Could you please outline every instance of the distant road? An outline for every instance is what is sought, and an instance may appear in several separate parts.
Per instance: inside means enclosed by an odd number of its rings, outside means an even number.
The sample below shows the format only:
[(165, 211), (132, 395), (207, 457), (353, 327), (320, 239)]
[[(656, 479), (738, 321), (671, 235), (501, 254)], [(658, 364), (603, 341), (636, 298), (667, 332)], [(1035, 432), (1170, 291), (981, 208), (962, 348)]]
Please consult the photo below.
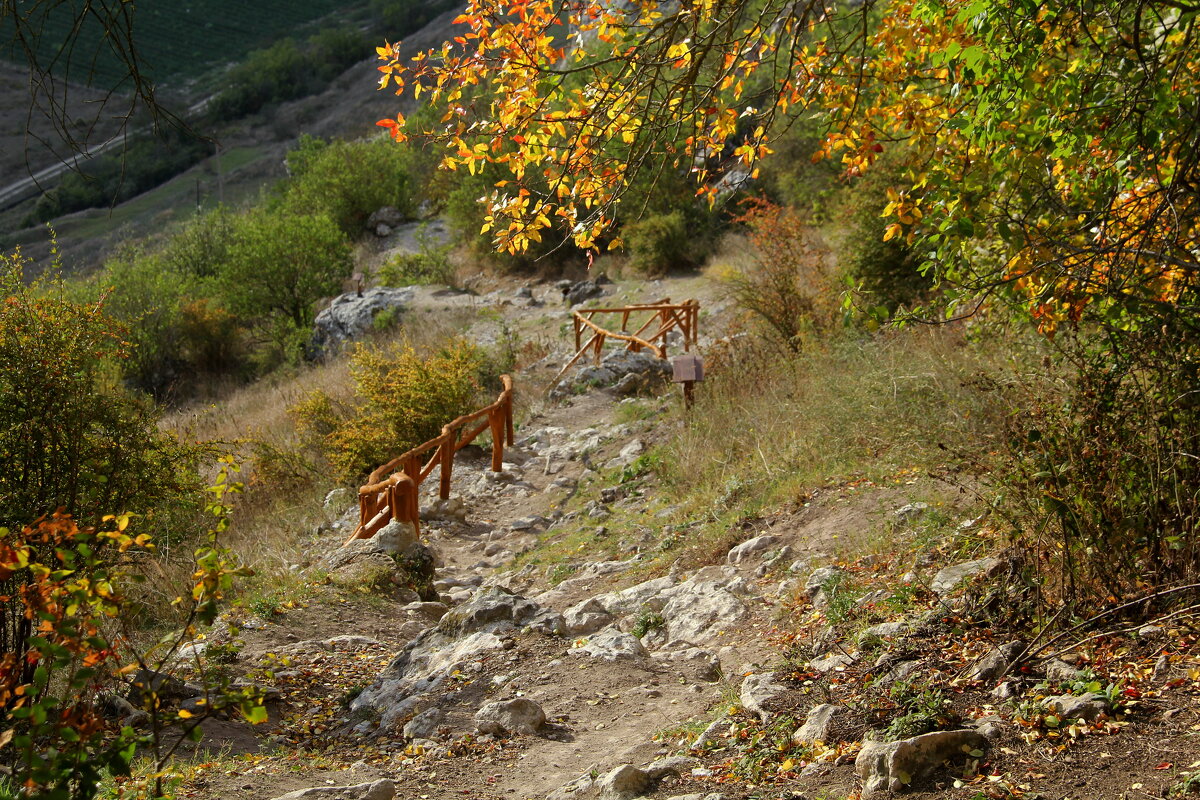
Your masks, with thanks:
[(121, 143), (126, 137), (122, 134), (118, 134), (84, 154), (77, 155), (68, 162), (62, 162), (43, 169), (16, 182), (0, 188), (0, 210), (5, 210), (44, 191), (43, 187), (70, 169), (77, 169), (81, 160), (86, 161)]

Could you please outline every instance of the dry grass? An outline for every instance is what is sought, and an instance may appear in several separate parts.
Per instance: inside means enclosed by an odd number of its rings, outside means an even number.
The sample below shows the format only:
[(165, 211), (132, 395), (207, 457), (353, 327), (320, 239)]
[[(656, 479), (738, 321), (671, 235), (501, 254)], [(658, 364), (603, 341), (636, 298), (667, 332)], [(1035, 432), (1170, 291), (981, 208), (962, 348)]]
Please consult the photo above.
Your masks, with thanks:
[(768, 496), (772, 486), (794, 490), (853, 475), (885, 476), (901, 470), (945, 465), (956, 451), (987, 449), (1003, 412), (995, 395), (978, 379), (1000, 367), (985, 351), (967, 343), (960, 327), (906, 329), (868, 340), (828, 340), (820, 348), (795, 357), (783, 357), (746, 343), (710, 360), (714, 368), (685, 427), (663, 449), (663, 475), (677, 494), (700, 494), (728, 503), (743, 495)]

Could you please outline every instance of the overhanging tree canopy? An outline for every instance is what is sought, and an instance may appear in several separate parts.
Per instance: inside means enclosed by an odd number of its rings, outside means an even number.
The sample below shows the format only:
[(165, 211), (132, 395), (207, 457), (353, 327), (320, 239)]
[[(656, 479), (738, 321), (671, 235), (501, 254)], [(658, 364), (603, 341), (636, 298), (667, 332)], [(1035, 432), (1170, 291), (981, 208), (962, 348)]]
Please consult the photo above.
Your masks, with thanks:
[[(405, 63), (393, 44), (380, 48), (382, 86), (425, 98), (441, 112), (440, 124), (414, 132), (446, 145), (443, 168), (478, 170), (484, 161), (501, 165), (507, 173), (485, 200), (497, 249), (521, 253), (558, 225), (582, 248), (596, 247), (613, 224), (615, 208), (638, 170), (692, 170), (700, 196), (715, 194), (714, 175), (735, 159), (751, 171), (770, 150), (771, 141), (796, 114), (816, 115), (829, 125), (820, 156), (840, 158), (849, 176), (868, 170), (884, 148), (903, 148), (909, 180), (889, 190), (887, 238), (904, 237), (942, 277), (977, 296), (999, 288), (1023, 297), (1045, 331), (1092, 308), (1107, 314), (1131, 304), (1177, 304), (1195, 282), (1198, 252), (1197, 194), (1200, 122), (1195, 6), (1171, 0), (1064, 2), (973, 0), (899, 0), (847, 8), (772, 0), (607, 3), (600, 0), (470, 0), (456, 40)], [(399, 116), (379, 121), (399, 140), (413, 133)]]

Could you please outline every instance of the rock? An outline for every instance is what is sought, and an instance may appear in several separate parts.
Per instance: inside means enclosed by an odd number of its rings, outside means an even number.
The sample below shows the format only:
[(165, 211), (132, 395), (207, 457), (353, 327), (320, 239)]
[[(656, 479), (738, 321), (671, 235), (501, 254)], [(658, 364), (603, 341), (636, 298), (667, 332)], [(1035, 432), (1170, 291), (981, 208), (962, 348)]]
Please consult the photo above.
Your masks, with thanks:
[(672, 756), (658, 759), (647, 766), (644, 770), (651, 781), (657, 781), (669, 775), (677, 776), (689, 773), (694, 768), (701, 765), (699, 759), (688, 756)]
[(736, 627), (749, 613), (745, 604), (724, 585), (716, 581), (687, 581), (670, 591), (670, 599), (662, 609), (661, 613), (666, 623), (668, 642), (673, 645), (678, 644), (702, 645), (722, 632)]
[(130, 680), (130, 687), (126, 696), (128, 703), (135, 707), (141, 707), (152, 700), (148, 695), (152, 693), (162, 700), (173, 700), (182, 699), (194, 696), (193, 692), (184, 681), (165, 673), (146, 669), (138, 669)]
[(596, 787), (599, 791), (599, 796), (604, 800), (628, 800), (639, 795), (648, 787), (651, 782), (650, 775), (628, 763), (614, 769), (597, 780)]
[(914, 782), (925, 777), (947, 760), (987, 749), (989, 740), (974, 730), (963, 729), (952, 731), (938, 731), (895, 742), (865, 742), (855, 761), (856, 771), (863, 784), (862, 800), (900, 791)]
[(380, 552), (391, 554), (398, 554), (403, 552), (411, 546), (418, 543), (415, 527), (410, 523), (392, 519), (371, 538)]
[(574, 284), (563, 292), (565, 301), (569, 304), (573, 306), (602, 295), (604, 290), (594, 282), (589, 280), (585, 280)]
[(1045, 664), (1045, 675), (1048, 682), (1062, 684), (1074, 682), (1079, 678), (1080, 672), (1077, 668), (1057, 658), (1051, 660)]
[(533, 294), (531, 288), (527, 286), (524, 286), (517, 289), (513, 295), (515, 299), (533, 299)]
[[(670, 362), (657, 358), (648, 352), (633, 352), (625, 350), (614, 350), (603, 356), (600, 365), (589, 365), (580, 369), (572, 376), (565, 377), (554, 389), (552, 396), (559, 397), (568, 396), (576, 391), (596, 387), (607, 387), (615, 385), (627, 375), (637, 375), (640, 381), (639, 391), (652, 389), (667, 382), (671, 376), (672, 368)], [(578, 449), (587, 450), (586, 443), (581, 442)]]
[(1026, 648), (1026, 643), (1018, 641), (1014, 641), (996, 648), (973, 665), (968, 672), (968, 677), (973, 680), (984, 682), (996, 681), (1005, 676), (1013, 665), (1013, 660), (1019, 656)]
[(756, 673), (745, 677), (740, 690), (739, 699), (742, 707), (751, 712), (758, 714), (764, 722), (769, 718), (770, 712), (765, 709), (764, 705), (784, 694), (788, 690), (777, 681), (772, 673)]
[(499, 587), (493, 586), (475, 592), (468, 602), (450, 611), (439, 620), (436, 629), (443, 634), (457, 636), (483, 630), (493, 631), (499, 628), (528, 627), (534, 630), (552, 635), (561, 635), (564, 629), (562, 616), (537, 603)]
[(374, 229), (380, 225), (385, 225), (391, 228), (395, 228), (402, 224), (405, 220), (404, 214), (394, 207), (390, 206), (383, 206), (371, 214), (367, 217), (366, 226), (367, 229)]
[(898, 521), (903, 522), (907, 522), (920, 516), (928, 510), (929, 504), (922, 502), (918, 502), (905, 505), (893, 512)]
[(1111, 709), (1106, 699), (1100, 694), (1090, 692), (1080, 696), (1068, 695), (1054, 696), (1046, 698), (1044, 702), (1046, 707), (1065, 721), (1072, 721), (1080, 719), (1089, 722), (1093, 721), (1102, 716), (1111, 715)]
[(546, 716), (541, 706), (527, 698), (520, 697), (505, 701), (493, 702), (482, 707), (475, 715), (476, 728), (482, 733), (490, 733), (498, 736), (507, 733), (534, 734), (546, 724)]
[(623, 447), (615, 458), (609, 460), (605, 465), (605, 469), (621, 469), (632, 464), (641, 454), (645, 452), (645, 444), (639, 439), (634, 439)]
[(821, 567), (810, 573), (805, 582), (805, 590), (810, 597), (814, 596), (828, 584), (842, 574), (841, 570), (835, 567)]
[(997, 715), (989, 715), (972, 721), (972, 725), (974, 729), (990, 741), (994, 741), (1000, 738), (1003, 732), (1003, 721), (1001, 717)]
[(998, 700), (1007, 700), (1017, 696), (1020, 692), (1012, 682), (1007, 681), (999, 684), (992, 690), (991, 695)]
[(776, 535), (768, 534), (753, 538), (734, 547), (728, 552), (726, 561), (730, 564), (739, 564), (766, 551), (779, 548), (782, 544), (782, 537)]
[(275, 798), (275, 800), (392, 800), (395, 796), (395, 787), (391, 780), (384, 779), (376, 781), (350, 786), (335, 786), (317, 787), (293, 791)]
[(940, 596), (944, 596), (952, 591), (965, 581), (980, 575), (989, 576), (1002, 565), (1000, 559), (993, 557), (979, 559), (945, 567), (936, 574), (930, 585), (931, 590)]
[(327, 493), (323, 503), (323, 508), (326, 514), (332, 517), (340, 516), (355, 501), (355, 496), (348, 488), (336, 488)]
[(646, 384), (645, 378), (641, 375), (634, 373), (628, 373), (619, 378), (612, 388), (617, 395), (624, 397), (634, 395), (640, 392), (645, 388)]
[(893, 639), (902, 636), (907, 633), (910, 627), (908, 623), (902, 621), (882, 623), (869, 627), (862, 631), (859, 637), (860, 641), (870, 638)]
[(314, 329), (306, 350), (309, 359), (322, 359), (329, 351), (344, 343), (358, 338), (373, 330), (373, 322), (376, 315), (387, 309), (401, 309), (412, 301), (414, 294), (411, 288), (371, 287), (360, 295), (355, 292), (338, 295), (329, 306), (318, 314), (314, 323)]
[(439, 708), (431, 708), (419, 714), (406, 724), (403, 729), (403, 736), (407, 739), (432, 739), (443, 718), (443, 714)]
[(589, 638), (586, 644), (571, 651), (574, 655), (595, 657), (607, 661), (614, 661), (622, 659), (633, 659), (645, 657), (648, 653), (639, 639), (631, 634), (622, 633), (614, 627), (609, 627)]
[(809, 666), (817, 672), (824, 673), (836, 670), (854, 663), (854, 657), (844, 653), (835, 653), (821, 659), (815, 659), (809, 662)]
[(826, 742), (834, 717), (844, 709), (840, 706), (831, 704), (820, 704), (809, 711), (804, 724), (792, 734), (792, 740), (796, 745), (815, 742)]
[(594, 598), (589, 598), (567, 609), (564, 613), (565, 630), (567, 635), (573, 636), (584, 635), (596, 632), (609, 625), (614, 621), (613, 616)]

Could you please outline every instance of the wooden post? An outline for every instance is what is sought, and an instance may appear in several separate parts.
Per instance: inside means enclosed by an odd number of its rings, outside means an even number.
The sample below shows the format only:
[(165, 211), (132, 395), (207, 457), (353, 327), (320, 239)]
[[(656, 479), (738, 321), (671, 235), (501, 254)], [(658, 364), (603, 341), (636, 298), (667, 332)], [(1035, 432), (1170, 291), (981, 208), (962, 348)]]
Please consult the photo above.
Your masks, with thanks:
[(439, 495), (442, 500), (450, 498), (450, 489), (452, 470), (458, 435), (456, 430), (452, 431), (444, 427), (438, 450), (438, 456), (440, 463), (440, 478)]
[(506, 426), (502, 411), (497, 409), (488, 413), (488, 422), (493, 442), (492, 463), (491, 467), (493, 472), (500, 472), (503, 468), (503, 450), (505, 438), (505, 430)]

